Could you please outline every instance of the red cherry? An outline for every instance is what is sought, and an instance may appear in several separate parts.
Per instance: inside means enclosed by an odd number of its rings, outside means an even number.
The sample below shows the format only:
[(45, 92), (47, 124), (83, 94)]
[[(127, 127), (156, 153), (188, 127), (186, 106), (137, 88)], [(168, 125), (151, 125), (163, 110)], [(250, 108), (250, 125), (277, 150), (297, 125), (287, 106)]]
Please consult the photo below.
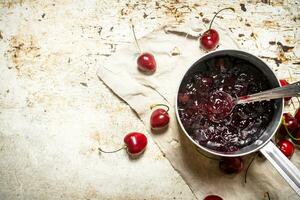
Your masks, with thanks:
[(284, 124), (281, 124), (278, 130), (279, 136), (278, 134), (279, 138), (286, 137), (288, 135), (287, 130), (287, 129)]
[(297, 120), (300, 125), (300, 108), (298, 108), (295, 114), (294, 118), (297, 119)]
[(284, 155), (290, 159), (292, 156), (294, 152), (294, 148), (295, 150), (293, 143), (288, 140), (284, 139), (280, 139), (282, 140), (279, 140), (278, 144), (277, 142), (278, 147)]
[(229, 9), (233, 11), (235, 10), (232, 8), (225, 8), (220, 10), (214, 15), (214, 17), (212, 19), (208, 30), (203, 33), (200, 38), (200, 44), (203, 49), (208, 50), (213, 50), (218, 45), (219, 41), (219, 35), (217, 31), (211, 28), (213, 22), (215, 18), (220, 12), (224, 10)]
[[(285, 79), (281, 79), (279, 80), (280, 82), (281, 87), (283, 87), (287, 85), (289, 85), (289, 84)], [(292, 97), (285, 97), (284, 99), (285, 101), (289, 101)]]
[(210, 195), (206, 196), (203, 200), (224, 200), (222, 198), (216, 195)]
[(224, 157), (219, 163), (219, 167), (221, 171), (227, 174), (229, 174), (238, 173), (242, 171), (244, 166), (242, 158), (238, 157)]
[(200, 43), (202, 48), (206, 50), (211, 50), (213, 49), (218, 45), (219, 41), (219, 35), (217, 31), (213, 29), (208, 29), (210, 30), (205, 31), (202, 35), (200, 39)]
[(133, 132), (128, 134), (124, 137), (124, 141), (127, 146), (127, 151), (128, 153), (133, 155), (142, 153), (144, 151), (147, 144), (147, 138), (144, 134), (137, 132)]
[(137, 132), (131, 132), (124, 137), (124, 142), (126, 145), (121, 148), (114, 151), (105, 151), (100, 148), (98, 148), (99, 151), (103, 153), (114, 153), (126, 148), (127, 151), (129, 155), (134, 156), (136, 156), (142, 153), (145, 149), (147, 145), (147, 138), (144, 134)]
[(152, 106), (151, 105), (151, 109), (158, 106), (163, 106), (167, 107), (167, 110), (160, 108), (153, 111), (150, 118), (150, 124), (152, 129), (160, 129), (164, 128), (169, 124), (170, 118), (168, 113), (169, 107), (167, 105), (161, 104), (156, 104)]
[(155, 58), (154, 57), (151, 53), (146, 53), (148, 52), (140, 53), (142, 52), (140, 47), (139, 46), (138, 41), (135, 34), (134, 27), (132, 24), (132, 30), (135, 42), (139, 50), (140, 54), (137, 60), (138, 69), (144, 72), (148, 73), (152, 73), (156, 71), (156, 67), (157, 67)]
[(143, 53), (138, 57), (137, 62), (138, 67), (141, 71), (151, 73), (155, 72), (156, 68), (156, 63), (155, 59), (153, 55), (149, 53)]
[(295, 118), (289, 113), (284, 113), (283, 116), (283, 126), (284, 124), (290, 133), (291, 133), (300, 126), (299, 125), (299, 124), (296, 118)]
[(279, 129), (279, 133), (281, 137), (284, 137), (292, 135), (295, 130), (299, 127), (299, 123), (298, 123), (297, 119), (296, 119), (289, 113), (284, 113), (283, 116), (282, 123)]

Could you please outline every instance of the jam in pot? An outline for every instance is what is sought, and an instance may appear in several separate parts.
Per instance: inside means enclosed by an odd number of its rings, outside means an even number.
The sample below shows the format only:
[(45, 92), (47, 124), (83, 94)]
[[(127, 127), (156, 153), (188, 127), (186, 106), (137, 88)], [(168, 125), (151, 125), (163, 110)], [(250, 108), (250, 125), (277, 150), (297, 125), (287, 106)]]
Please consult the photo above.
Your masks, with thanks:
[(178, 110), (180, 119), (187, 133), (199, 144), (210, 149), (222, 152), (234, 152), (252, 143), (260, 137), (270, 122), (272, 118), (274, 110), (274, 105), (273, 101), (265, 101), (252, 103), (241, 105), (237, 105), (231, 110), (227, 109), (226, 104), (222, 104), (223, 110), (217, 115), (222, 116), (223, 111), (224, 116), (219, 118), (212, 116), (210, 100), (214, 95), (218, 94), (218, 103), (231, 102), (223, 98), (222, 92), (228, 93), (233, 97), (242, 96), (251, 94), (266, 90), (271, 88), (267, 79), (260, 70), (246, 60), (229, 56), (219, 56), (200, 62), (189, 71), (185, 76), (180, 86), (178, 96)]

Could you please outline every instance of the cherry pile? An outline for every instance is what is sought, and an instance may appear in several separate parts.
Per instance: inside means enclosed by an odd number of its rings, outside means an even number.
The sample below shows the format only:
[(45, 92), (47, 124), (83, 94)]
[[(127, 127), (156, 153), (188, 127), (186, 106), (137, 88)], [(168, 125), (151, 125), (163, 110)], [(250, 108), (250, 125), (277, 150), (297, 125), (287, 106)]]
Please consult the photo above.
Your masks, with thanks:
[(291, 158), (294, 153), (295, 149), (295, 148), (294, 144), (299, 145), (300, 143), (300, 109), (299, 107), (296, 111), (294, 116), (290, 113), (284, 113), (283, 115), (282, 122), (276, 136), (277, 144), (278, 147), (282, 152), (284, 154), (289, 158)]
[[(179, 90), (178, 99), (178, 110), (181, 121), (185, 129), (192, 138), (201, 145), (214, 150), (222, 152), (231, 152), (236, 151), (245, 146), (249, 145), (259, 138), (271, 120), (273, 115), (273, 101), (265, 101), (242, 105), (237, 105), (230, 114), (221, 120), (212, 117), (210, 112), (208, 112), (210, 105), (210, 99), (216, 91), (223, 91), (233, 96), (242, 96), (270, 89), (268, 82), (261, 72), (257, 68), (247, 61), (237, 58), (225, 56), (221, 56), (199, 63), (197, 67), (193, 68), (198, 70), (191, 71), (187, 73), (183, 80)], [(226, 101), (220, 96), (221, 101)]]

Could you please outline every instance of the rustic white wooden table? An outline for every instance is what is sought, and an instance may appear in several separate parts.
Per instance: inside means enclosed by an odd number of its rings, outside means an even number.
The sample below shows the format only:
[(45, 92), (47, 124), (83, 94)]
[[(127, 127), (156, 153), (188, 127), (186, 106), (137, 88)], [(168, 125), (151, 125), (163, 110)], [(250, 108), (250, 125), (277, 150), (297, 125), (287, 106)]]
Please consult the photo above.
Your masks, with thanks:
[[(132, 19), (139, 38), (153, 30), (166, 24), (182, 22), (191, 19), (191, 26), (211, 18), (214, 11), (229, 5), (234, 6), (241, 17), (240, 24), (230, 24), (230, 13), (226, 13), (216, 24), (221, 25), (224, 30), (230, 30), (237, 42), (251, 52), (250, 45), (258, 45), (262, 50), (262, 56), (269, 60), (274, 70), (278, 73), (279, 77), (294, 81), (300, 78), (299, 62), (300, 50), (299, 33), (299, 1), (277, 1), (269, 5), (260, 1), (242, 1), (245, 5), (245, 12), (238, 1), (186, 1), (182, 0), (162, 1), (154, 1), (84, 0), (80, 1), (70, 0), (51, 1), (19, 0), (0, 0), (0, 186), (0, 199), (197, 199), (179, 173), (175, 171), (159, 149), (149, 137), (149, 147), (142, 158), (137, 160), (129, 160), (125, 152), (107, 156), (99, 155), (97, 149), (100, 140), (103, 147), (113, 149), (122, 144), (124, 134), (131, 131), (145, 132), (145, 128), (128, 106), (115, 96), (96, 76), (96, 71), (100, 64), (119, 48), (134, 41), (128, 22)], [(269, 49), (265, 55), (263, 49)]]

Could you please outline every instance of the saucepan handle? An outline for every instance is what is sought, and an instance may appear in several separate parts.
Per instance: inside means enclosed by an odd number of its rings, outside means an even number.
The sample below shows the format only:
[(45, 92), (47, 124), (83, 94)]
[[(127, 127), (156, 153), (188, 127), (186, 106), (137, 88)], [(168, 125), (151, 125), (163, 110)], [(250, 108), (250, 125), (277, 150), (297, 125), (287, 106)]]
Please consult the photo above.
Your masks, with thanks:
[(295, 191), (300, 197), (300, 173), (298, 169), (292, 163), (274, 144), (274, 143), (270, 141), (264, 147), (260, 149), (261, 153), (267, 158), (276, 169), (289, 184)]

